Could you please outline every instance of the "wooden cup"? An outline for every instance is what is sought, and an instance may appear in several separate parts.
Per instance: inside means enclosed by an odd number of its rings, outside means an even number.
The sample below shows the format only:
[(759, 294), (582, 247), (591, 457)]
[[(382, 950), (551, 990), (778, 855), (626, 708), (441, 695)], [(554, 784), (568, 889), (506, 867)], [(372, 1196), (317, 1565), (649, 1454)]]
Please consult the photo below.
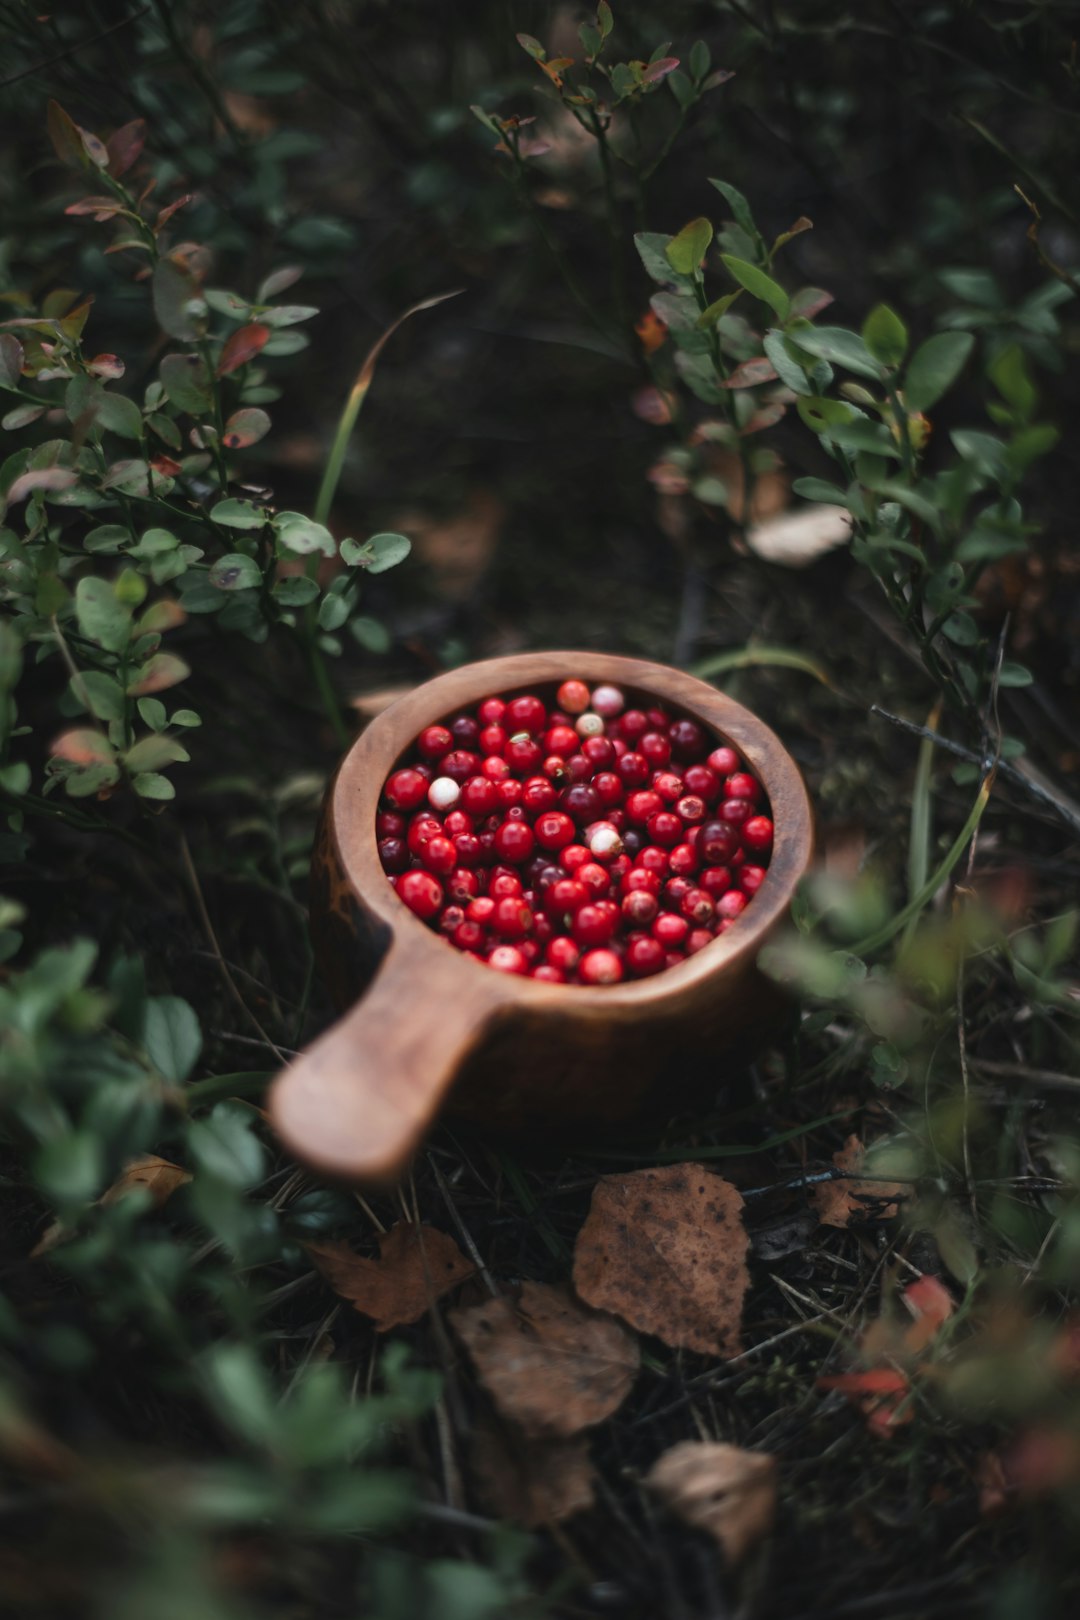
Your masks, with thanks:
[[(666, 1118), (718, 1086), (733, 1051), (766, 1039), (782, 1008), (775, 989), (754, 967), (759, 950), (785, 915), (813, 852), (811, 804), (796, 766), (773, 732), (742, 706), (694, 677), (659, 664), (596, 653), (553, 652), (502, 657), (461, 667), (422, 685), (379, 715), (350, 748), (327, 795), (313, 869), (312, 925), (319, 964), (344, 1015), (274, 1080), (268, 1104), (274, 1126), (289, 1151), (322, 1173), (364, 1184), (387, 1185), (403, 1172), (440, 1108), (496, 1132), (585, 1145), (591, 1133), (658, 1113)], [(620, 686), (630, 706), (655, 701), (696, 720), (739, 751), (765, 786), (777, 831), (768, 877), (733, 927), (691, 958), (651, 978), (607, 987), (563, 986), (499, 973), (457, 951), (404, 907), (381, 869), (374, 826), (385, 779), (425, 727), (492, 696), (548, 688), (571, 676)]]

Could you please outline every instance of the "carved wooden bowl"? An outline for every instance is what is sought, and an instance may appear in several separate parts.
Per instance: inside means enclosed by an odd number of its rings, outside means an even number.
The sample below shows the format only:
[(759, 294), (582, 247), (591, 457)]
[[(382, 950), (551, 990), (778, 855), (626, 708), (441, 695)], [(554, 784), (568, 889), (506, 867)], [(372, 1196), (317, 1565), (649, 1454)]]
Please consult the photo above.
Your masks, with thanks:
[[(379, 715), (348, 751), (326, 798), (313, 871), (312, 924), (319, 965), (344, 1015), (275, 1079), (268, 1102), (273, 1125), (289, 1150), (321, 1172), (361, 1183), (385, 1184), (400, 1175), (440, 1110), (500, 1132), (582, 1146), (610, 1126), (675, 1113), (717, 1089), (734, 1052), (767, 1039), (780, 1011), (776, 993), (754, 966), (760, 948), (783, 918), (812, 856), (811, 806), (797, 767), (773, 732), (749, 711), (695, 677), (655, 663), (594, 653), (552, 652), (498, 658), (461, 667), (424, 684)], [(603, 987), (553, 984), (504, 974), (464, 955), (413, 915), (398, 898), (380, 865), (374, 824), (383, 783), (423, 728), (492, 696), (549, 688), (570, 676), (619, 685), (632, 705), (652, 699), (696, 720), (740, 752), (765, 786), (777, 833), (767, 879), (732, 928), (691, 958), (650, 978)]]

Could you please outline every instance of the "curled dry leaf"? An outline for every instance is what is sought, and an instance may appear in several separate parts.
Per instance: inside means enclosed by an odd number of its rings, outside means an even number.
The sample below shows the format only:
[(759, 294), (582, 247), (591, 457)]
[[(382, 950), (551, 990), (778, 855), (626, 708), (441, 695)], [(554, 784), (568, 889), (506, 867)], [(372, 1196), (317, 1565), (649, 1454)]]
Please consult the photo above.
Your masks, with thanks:
[(379, 1333), (420, 1320), (437, 1299), (471, 1275), (475, 1269), (448, 1234), (427, 1225), (400, 1222), (388, 1232), (379, 1235), (379, 1259), (362, 1256), (343, 1243), (314, 1243), (306, 1245), (308, 1254), (331, 1287), (359, 1312), (372, 1318)]
[(821, 1224), (846, 1228), (853, 1219), (891, 1219), (897, 1215), (900, 1202), (908, 1192), (903, 1185), (888, 1182), (855, 1180), (864, 1167), (866, 1150), (857, 1135), (851, 1135), (833, 1158), (834, 1165), (852, 1178), (819, 1184), (812, 1189), (810, 1196)]
[(489, 1512), (531, 1528), (562, 1521), (590, 1508), (595, 1500), (594, 1475), (587, 1438), (581, 1435), (568, 1439), (540, 1440), (527, 1438), (513, 1427), (482, 1423), (473, 1431), (471, 1462), (483, 1503)]
[(573, 1278), (578, 1293), (592, 1306), (613, 1312), (643, 1332), (654, 1334), (671, 1346), (726, 1357), (739, 1353), (742, 1304), (749, 1279), (745, 1261), (749, 1242), (741, 1220), (742, 1199), (736, 1188), (700, 1165), (690, 1163), (602, 1178), (594, 1192), (590, 1211), (576, 1243)]
[[(149, 1192), (154, 1208), (161, 1208), (178, 1188), (192, 1179), (191, 1174), (180, 1166), (155, 1155), (139, 1155), (128, 1162), (117, 1179), (96, 1202), (103, 1207), (113, 1205), (132, 1192), (140, 1189)], [(66, 1234), (61, 1222), (54, 1222), (48, 1227), (31, 1252), (31, 1258), (37, 1258), (52, 1249)]]
[(564, 1290), (540, 1283), (525, 1282), (518, 1300), (501, 1298), (451, 1312), (448, 1319), (467, 1350), (479, 1378), (503, 1416), (516, 1424), (527, 1436), (548, 1439), (571, 1436), (607, 1418), (622, 1402), (636, 1378), (640, 1358), (636, 1341), (623, 1325), (578, 1303)]
[(915, 1360), (934, 1340), (956, 1308), (948, 1289), (936, 1277), (925, 1275), (904, 1289), (901, 1297), (911, 1320), (901, 1323), (892, 1315), (884, 1314), (871, 1323), (860, 1339), (859, 1351), (867, 1365), (860, 1369), (817, 1379), (817, 1388), (840, 1391), (861, 1411), (871, 1432), (882, 1438), (913, 1419), (912, 1375), (925, 1370)]
[(848, 543), (851, 535), (851, 518), (846, 508), (830, 505), (812, 505), (757, 524), (746, 531), (745, 540), (750, 549), (766, 561), (792, 568), (805, 568), (819, 557)]
[(644, 1481), (684, 1521), (709, 1533), (719, 1542), (730, 1565), (736, 1565), (773, 1528), (777, 1496), (776, 1466), (773, 1456), (747, 1451), (726, 1443), (689, 1441), (677, 1444), (660, 1457)]

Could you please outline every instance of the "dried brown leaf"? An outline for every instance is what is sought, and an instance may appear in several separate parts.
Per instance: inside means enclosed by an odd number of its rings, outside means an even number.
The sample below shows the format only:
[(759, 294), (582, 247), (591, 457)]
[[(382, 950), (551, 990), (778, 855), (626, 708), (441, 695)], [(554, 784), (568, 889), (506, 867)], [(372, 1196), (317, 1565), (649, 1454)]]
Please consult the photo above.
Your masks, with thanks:
[[(154, 1208), (161, 1208), (179, 1186), (191, 1181), (192, 1175), (180, 1166), (155, 1155), (139, 1155), (128, 1162), (117, 1179), (96, 1202), (103, 1207), (108, 1207), (136, 1189), (149, 1190)], [(48, 1252), (70, 1232), (61, 1222), (53, 1222), (44, 1232), (32, 1251), (30, 1258), (38, 1258)]]
[[(907, 1190), (904, 1186), (888, 1182), (846, 1179), (817, 1185), (811, 1191), (811, 1201), (817, 1211), (820, 1224), (846, 1228), (854, 1216), (858, 1219), (876, 1218), (881, 1220), (893, 1218), (898, 1212), (898, 1200), (906, 1195)], [(855, 1175), (864, 1168), (866, 1150), (858, 1136), (852, 1134), (832, 1159), (837, 1168)]]
[(637, 1342), (623, 1325), (578, 1303), (564, 1290), (540, 1283), (525, 1282), (518, 1300), (501, 1298), (450, 1313), (449, 1320), (467, 1350), (478, 1375), (502, 1415), (518, 1425), (527, 1436), (542, 1438), (567, 1437), (601, 1421), (617, 1409), (633, 1384), (640, 1363)]
[(474, 1268), (449, 1235), (430, 1226), (401, 1222), (379, 1237), (379, 1259), (362, 1256), (342, 1242), (306, 1244), (308, 1254), (333, 1289), (359, 1312), (372, 1318), (379, 1333), (420, 1320), (436, 1300), (473, 1273)]
[(659, 1458), (644, 1481), (684, 1521), (711, 1534), (720, 1544), (729, 1563), (735, 1565), (773, 1528), (777, 1495), (775, 1459), (767, 1454), (750, 1452), (725, 1443), (688, 1441), (675, 1445)]
[(590, 1305), (615, 1313), (641, 1331), (656, 1335), (669, 1345), (723, 1357), (739, 1353), (742, 1304), (748, 1281), (746, 1258), (749, 1241), (740, 1217), (743, 1201), (736, 1188), (698, 1164), (689, 1163), (602, 1178), (594, 1191), (590, 1212), (576, 1243), (573, 1279), (578, 1292)]
[(486, 1423), (478, 1426), (472, 1437), (471, 1460), (482, 1501), (490, 1512), (532, 1528), (562, 1521), (592, 1506), (595, 1498), (594, 1475), (587, 1439), (583, 1434), (569, 1439), (531, 1440), (511, 1426), (505, 1428)]
[(807, 506), (756, 524), (745, 533), (746, 543), (757, 555), (772, 563), (793, 568), (807, 567), (819, 557), (849, 542), (851, 535), (851, 516), (845, 508), (825, 504)]

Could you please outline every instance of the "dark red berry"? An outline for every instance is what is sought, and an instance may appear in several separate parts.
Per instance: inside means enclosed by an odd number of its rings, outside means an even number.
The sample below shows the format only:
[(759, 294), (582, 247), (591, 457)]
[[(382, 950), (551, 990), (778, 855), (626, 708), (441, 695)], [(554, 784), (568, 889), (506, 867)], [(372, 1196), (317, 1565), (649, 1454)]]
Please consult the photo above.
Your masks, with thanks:
[(443, 725), (432, 725), (425, 728), (420, 734), (417, 740), (417, 748), (427, 761), (438, 761), (453, 747), (453, 740), (450, 731)]
[(428, 781), (418, 770), (410, 768), (403, 768), (392, 773), (387, 782), (384, 790), (387, 798), (395, 809), (406, 812), (417, 809), (427, 798)]
[(703, 861), (710, 866), (727, 864), (739, 845), (739, 836), (735, 829), (724, 821), (712, 820), (704, 824), (697, 847)]
[(626, 956), (627, 967), (636, 978), (650, 976), (663, 970), (667, 964), (664, 947), (660, 942), (649, 936), (634, 939), (627, 947)]
[(399, 897), (408, 908), (425, 921), (433, 919), (441, 909), (444, 897), (442, 886), (431, 873), (420, 870), (413, 870), (403, 874), (398, 880), (397, 889)]
[(763, 816), (753, 816), (746, 821), (742, 830), (742, 841), (745, 848), (756, 854), (764, 854), (771, 850), (774, 836), (774, 827), (770, 818)]

